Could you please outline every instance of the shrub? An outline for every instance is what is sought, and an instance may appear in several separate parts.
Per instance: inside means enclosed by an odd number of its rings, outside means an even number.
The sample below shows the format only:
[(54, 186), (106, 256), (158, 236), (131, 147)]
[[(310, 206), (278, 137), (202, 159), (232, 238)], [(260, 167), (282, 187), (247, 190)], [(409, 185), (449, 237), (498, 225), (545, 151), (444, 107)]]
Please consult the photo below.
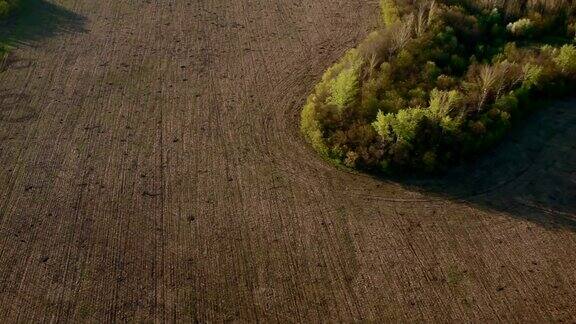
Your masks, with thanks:
[(315, 107), (313, 103), (309, 102), (302, 111), (301, 116), (301, 129), (308, 139), (312, 145), (314, 149), (322, 155), (326, 157), (328, 156), (328, 149), (324, 142), (323, 136), (322, 132), (320, 128), (320, 124), (315, 117)]
[(523, 68), (524, 79), (523, 82), (523, 87), (530, 89), (534, 86), (537, 86), (542, 77), (543, 69), (543, 67), (535, 64), (530, 63), (526, 63)]
[(433, 170), (437, 167), (436, 164), (437, 156), (436, 158), (436, 153), (432, 151), (427, 151), (422, 158), (422, 161), (426, 170), (432, 171)]
[(379, 111), (377, 115), (376, 121), (372, 124), (377, 133), (386, 141), (393, 141), (393, 131), (392, 126), (395, 121), (395, 115), (390, 113), (385, 115), (382, 111)]
[(526, 36), (530, 34), (533, 30), (534, 29), (534, 25), (532, 21), (528, 18), (523, 18), (519, 20), (514, 22), (507, 25), (507, 28), (509, 32), (516, 36)]
[(354, 168), (356, 167), (357, 162), (359, 158), (359, 156), (356, 152), (352, 151), (350, 151), (346, 154), (346, 158), (344, 162), (344, 163), (347, 167)]
[(557, 55), (553, 59), (557, 66), (565, 73), (576, 73), (576, 46), (568, 44), (561, 47)]
[(458, 90), (444, 91), (433, 89), (430, 95), (430, 102), (429, 109), (433, 116), (438, 119), (441, 119), (450, 115), (459, 105), (462, 101), (462, 95)]

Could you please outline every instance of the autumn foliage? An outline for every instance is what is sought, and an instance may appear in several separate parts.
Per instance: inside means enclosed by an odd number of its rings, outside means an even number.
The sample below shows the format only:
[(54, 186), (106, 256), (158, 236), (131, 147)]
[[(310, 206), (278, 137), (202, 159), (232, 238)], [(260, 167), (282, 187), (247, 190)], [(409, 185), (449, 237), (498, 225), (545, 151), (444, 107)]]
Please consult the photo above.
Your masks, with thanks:
[(309, 98), (302, 112), (301, 129), (308, 140), (321, 155), (335, 163), (358, 169), (386, 172), (401, 170), (437, 171), (476, 154), (498, 142), (514, 122), (537, 103), (572, 94), (576, 80), (576, 5), (574, 1), (548, 0), (513, 1), (500, 0), (460, 1), (408, 1), (380, 0), (383, 28), (375, 31), (327, 71)]

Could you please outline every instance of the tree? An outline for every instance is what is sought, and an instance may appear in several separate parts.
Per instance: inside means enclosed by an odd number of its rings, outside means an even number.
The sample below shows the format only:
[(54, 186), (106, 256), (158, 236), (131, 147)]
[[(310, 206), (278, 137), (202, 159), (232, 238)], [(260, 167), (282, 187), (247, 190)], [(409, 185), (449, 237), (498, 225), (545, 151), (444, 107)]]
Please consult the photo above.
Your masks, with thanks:
[(576, 46), (569, 44), (562, 46), (556, 57), (552, 58), (556, 64), (561, 70), (564, 73), (576, 73)]
[(381, 14), (382, 20), (384, 24), (384, 26), (388, 27), (400, 20), (399, 15), (399, 11), (394, 1), (395, 0), (380, 0)]

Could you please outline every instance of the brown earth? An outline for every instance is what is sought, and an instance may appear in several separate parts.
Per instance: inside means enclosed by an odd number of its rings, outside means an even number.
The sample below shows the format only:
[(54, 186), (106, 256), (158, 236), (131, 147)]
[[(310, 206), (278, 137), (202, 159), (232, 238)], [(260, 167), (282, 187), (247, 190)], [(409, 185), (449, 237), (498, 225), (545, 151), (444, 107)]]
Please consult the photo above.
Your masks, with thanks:
[(19, 47), (0, 75), (0, 317), (4, 322), (153, 321), (265, 321), (296, 322), (381, 320), (446, 322), (450, 321), (509, 322), (576, 321), (576, 105), (567, 101), (533, 115), (502, 146), (479, 161), (438, 179), (383, 180), (338, 170), (319, 159), (298, 133), (298, 111), (324, 69), (373, 29), (377, 19), (377, 1), (292, 0), (96, 1), (63, 0), (39, 3), (37, 15), (51, 24), (4, 28), (18, 32)]

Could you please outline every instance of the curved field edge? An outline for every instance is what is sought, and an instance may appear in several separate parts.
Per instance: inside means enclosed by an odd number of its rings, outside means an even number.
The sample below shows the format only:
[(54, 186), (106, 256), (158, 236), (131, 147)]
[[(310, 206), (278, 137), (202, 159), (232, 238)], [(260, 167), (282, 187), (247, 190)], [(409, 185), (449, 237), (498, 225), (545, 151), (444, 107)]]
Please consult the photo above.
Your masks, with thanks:
[(438, 2), (421, 1), (417, 5), (381, 0), (383, 27), (375, 31), (326, 71), (307, 101), (301, 113), (301, 130), (307, 140), (322, 157), (336, 165), (374, 173), (390, 173), (401, 171), (434, 172), (447, 169), (457, 163), (477, 156), (483, 151), (496, 145), (516, 122), (533, 109), (546, 106), (549, 101), (571, 94), (576, 78), (576, 48), (573, 44), (576, 6), (573, 2), (559, 4), (548, 1), (541, 2), (541, 6), (525, 3), (518, 6), (505, 1), (496, 9), (480, 1)]

